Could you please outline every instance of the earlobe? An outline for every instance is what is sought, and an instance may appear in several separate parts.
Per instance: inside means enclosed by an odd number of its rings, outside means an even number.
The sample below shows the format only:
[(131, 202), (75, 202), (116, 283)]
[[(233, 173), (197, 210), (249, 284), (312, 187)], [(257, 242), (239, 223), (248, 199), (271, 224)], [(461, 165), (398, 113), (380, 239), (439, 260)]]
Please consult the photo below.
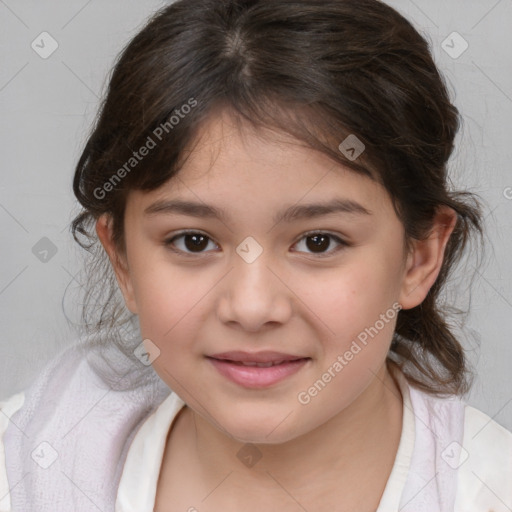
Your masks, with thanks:
[(132, 313), (137, 314), (135, 298), (128, 265), (119, 254), (112, 239), (111, 218), (109, 214), (103, 214), (97, 219), (96, 226), (96, 232), (100, 241), (108, 256), (116, 277), (120, 289), (124, 298), (126, 306)]
[(457, 215), (454, 210), (442, 205), (438, 210), (429, 236), (424, 240), (414, 240), (412, 249), (408, 255), (404, 279), (399, 301), (405, 309), (410, 309), (422, 303), (436, 280), (442, 267), (446, 245), (457, 223)]

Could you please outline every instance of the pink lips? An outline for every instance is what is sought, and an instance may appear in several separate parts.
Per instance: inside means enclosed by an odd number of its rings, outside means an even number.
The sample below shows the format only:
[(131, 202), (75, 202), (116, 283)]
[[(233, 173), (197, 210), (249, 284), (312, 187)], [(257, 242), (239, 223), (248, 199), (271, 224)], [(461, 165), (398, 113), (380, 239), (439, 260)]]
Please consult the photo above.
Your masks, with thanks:
[(264, 351), (252, 353), (237, 351), (231, 351), (208, 356), (208, 358), (215, 368), (224, 376), (239, 385), (250, 388), (263, 388), (271, 386), (298, 372), (307, 362), (310, 358), (270, 351)]

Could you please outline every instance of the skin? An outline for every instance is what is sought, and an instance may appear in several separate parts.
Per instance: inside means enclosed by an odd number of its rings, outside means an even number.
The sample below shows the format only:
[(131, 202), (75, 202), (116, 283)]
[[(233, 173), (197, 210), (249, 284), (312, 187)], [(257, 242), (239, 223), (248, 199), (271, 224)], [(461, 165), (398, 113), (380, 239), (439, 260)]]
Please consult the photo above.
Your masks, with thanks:
[[(392, 468), (401, 434), (403, 398), (385, 363), (397, 317), (387, 323), (322, 390), (305, 405), (298, 400), (299, 393), (310, 388), (362, 332), (398, 303), (406, 310), (421, 304), (439, 274), (446, 244), (457, 220), (454, 210), (440, 207), (429, 239), (414, 242), (412, 250), (404, 257), (404, 230), (383, 187), (282, 134), (266, 135), (244, 124), (242, 132), (226, 111), (206, 121), (188, 158), (175, 179), (152, 192), (130, 191), (125, 212), (126, 255), (115, 249), (111, 239), (111, 226), (107, 215), (98, 218), (96, 231), (112, 263), (128, 309), (138, 315), (143, 338), (151, 340), (161, 353), (152, 363), (157, 374), (187, 403), (169, 431), (157, 491), (156, 511), (187, 510), (261, 510), (262, 506), (283, 510), (318, 510), (356, 507), (360, 510), (376, 510)], [(273, 350), (311, 358), (298, 373), (269, 388), (260, 390), (242, 388), (220, 375), (205, 356), (230, 350)], [(315, 218), (273, 223), (273, 216), (286, 205), (325, 202), (336, 197), (352, 199), (371, 211), (371, 215), (338, 212)], [(158, 200), (179, 198), (209, 204), (226, 210), (226, 219), (202, 218), (174, 213), (144, 215), (144, 209)], [(197, 230), (208, 237), (201, 252), (192, 252), (182, 236), (174, 241), (174, 247), (192, 255), (174, 252), (164, 243), (183, 229)], [(350, 244), (342, 246), (334, 239), (319, 252), (307, 245), (307, 231), (327, 232)], [(247, 263), (235, 250), (250, 235), (264, 250), (252, 263)], [(235, 454), (248, 442), (263, 456), (253, 468), (243, 465)]]

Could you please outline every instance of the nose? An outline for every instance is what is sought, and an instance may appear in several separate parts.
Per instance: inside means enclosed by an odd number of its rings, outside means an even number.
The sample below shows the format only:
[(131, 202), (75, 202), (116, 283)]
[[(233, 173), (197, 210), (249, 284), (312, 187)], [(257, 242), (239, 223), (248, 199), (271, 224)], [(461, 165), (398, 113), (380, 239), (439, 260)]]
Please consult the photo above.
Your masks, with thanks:
[(268, 327), (286, 323), (291, 318), (293, 307), (293, 293), (279, 274), (279, 270), (261, 255), (256, 261), (248, 263), (237, 256), (234, 262), (234, 267), (224, 280), (221, 289), (221, 294), (218, 304), (218, 317), (222, 322), (249, 332), (255, 332), (266, 329)]

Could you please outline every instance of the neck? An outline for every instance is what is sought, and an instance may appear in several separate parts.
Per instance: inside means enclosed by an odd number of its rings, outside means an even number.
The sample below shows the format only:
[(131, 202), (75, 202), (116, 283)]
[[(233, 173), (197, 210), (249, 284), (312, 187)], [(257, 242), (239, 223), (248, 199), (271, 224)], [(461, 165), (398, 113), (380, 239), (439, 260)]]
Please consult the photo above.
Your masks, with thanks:
[(320, 496), (337, 481), (346, 482), (348, 489), (354, 483), (366, 481), (373, 476), (385, 485), (393, 464), (401, 434), (402, 418), (402, 399), (399, 387), (384, 364), (369, 386), (347, 408), (313, 431), (282, 444), (259, 444), (252, 447), (255, 453), (261, 454), (260, 462), (251, 467), (246, 467), (234, 456), (245, 444), (228, 437), (190, 409), (186, 410), (185, 429), (193, 433), (190, 437), (190, 448), (200, 472), (207, 481), (218, 482), (220, 476), (236, 471), (241, 488), (260, 485), (262, 489), (277, 488), (270, 475), (278, 481), (284, 478), (300, 490), (306, 483), (309, 489), (317, 485)]

